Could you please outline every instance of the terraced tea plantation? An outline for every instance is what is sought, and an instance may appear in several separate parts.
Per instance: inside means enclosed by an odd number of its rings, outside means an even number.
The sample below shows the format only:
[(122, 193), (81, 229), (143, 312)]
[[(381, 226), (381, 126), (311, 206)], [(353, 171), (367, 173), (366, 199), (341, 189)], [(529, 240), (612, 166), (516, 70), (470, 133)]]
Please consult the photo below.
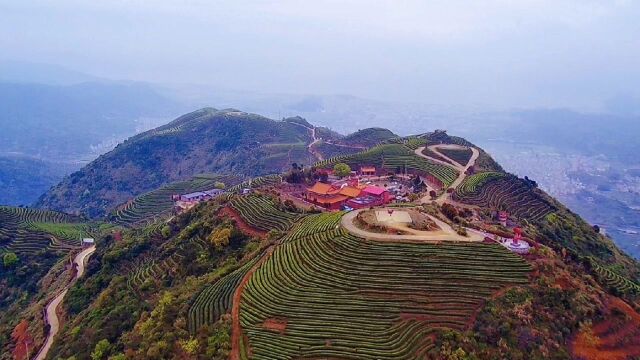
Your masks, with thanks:
[(255, 257), (231, 273), (225, 276), (203, 289), (197, 296), (189, 309), (188, 324), (189, 330), (192, 334), (196, 333), (199, 328), (205, 324), (212, 325), (223, 315), (231, 311), (233, 294), (242, 279), (245, 275), (257, 261), (260, 257)]
[(539, 221), (549, 214), (556, 210), (554, 207), (532, 189), (528, 187), (524, 180), (511, 175), (499, 176), (489, 175), (493, 173), (483, 173), (488, 175), (478, 174), (468, 178), (459, 188), (454, 195), (455, 199), (463, 203), (488, 208), (504, 210), (514, 217), (531, 221)]
[(395, 171), (399, 169), (405, 170), (405, 167), (409, 171), (432, 175), (439, 180), (447, 187), (458, 177), (458, 172), (453, 168), (436, 163), (415, 155), (413, 150), (408, 146), (415, 146), (414, 142), (408, 145), (402, 144), (387, 144), (379, 145), (368, 150), (351, 155), (339, 156), (316, 163), (315, 166), (321, 168), (331, 167), (337, 163), (342, 162), (349, 164), (354, 170), (364, 165), (371, 165), (391, 171)]
[(243, 182), (227, 189), (226, 193), (226, 198), (230, 199), (233, 195), (238, 194), (244, 189), (252, 189), (265, 186), (276, 186), (282, 182), (282, 176), (277, 174), (273, 174), (254, 178)]
[(273, 199), (265, 195), (249, 195), (247, 196), (237, 196), (231, 200), (229, 204), (248, 224), (257, 229), (265, 231), (275, 230), (284, 231), (288, 230), (301, 215), (288, 212), (279, 209)]
[(281, 239), (281, 242), (287, 242), (292, 241), (318, 233), (326, 232), (331, 230), (335, 230), (339, 227), (340, 221), (345, 212), (335, 212), (323, 213), (311, 215), (301, 220), (291, 232)]
[(422, 154), (423, 154), (434, 159), (450, 164), (453, 166), (455, 165), (448, 159), (442, 156), (431, 149), (427, 147), (426, 147), (422, 150)]
[(173, 201), (170, 197), (175, 194), (181, 194), (212, 189), (216, 182), (222, 182), (228, 185), (235, 185), (239, 180), (233, 176), (209, 175), (200, 175), (186, 181), (175, 182), (153, 191), (140, 196), (121, 206), (111, 214), (111, 220), (116, 223), (125, 226), (144, 226), (155, 222), (155, 221), (169, 216), (173, 207)]
[(255, 359), (414, 359), (422, 357), (434, 346), (428, 335), (439, 329), (465, 329), (474, 311), (494, 292), (507, 285), (526, 283), (530, 266), (520, 258), (496, 244), (403, 244), (370, 242), (348, 235), (341, 229), (336, 229), (332, 218), (317, 216), (299, 226), (252, 275), (242, 294), (240, 317), (243, 334), (241, 355)]
[[(209, 246), (205, 240), (198, 238), (193, 238), (177, 245), (170, 242), (163, 243), (160, 247), (154, 249), (154, 254), (161, 254), (150, 258), (142, 256), (133, 263), (131, 265), (126, 273), (127, 280), (127, 284), (131, 289), (135, 291), (143, 287), (148, 282), (161, 281), (173, 273), (180, 270), (187, 250), (206, 251), (207, 247)], [(159, 222), (140, 229), (133, 229), (144, 234), (153, 234), (160, 231), (159, 228), (165, 223)]]
[(409, 137), (404, 140), (405, 147), (406, 145), (409, 149), (414, 150), (418, 149), (419, 147), (426, 146), (427, 144), (427, 140), (422, 138), (414, 137)]
[(471, 195), (475, 193), (483, 186), (487, 183), (495, 179), (497, 179), (506, 175), (502, 173), (492, 172), (482, 172), (467, 177), (460, 185), (456, 190), (456, 195), (461, 198)]
[(445, 149), (443, 148), (438, 150), (439, 152), (463, 166), (467, 164), (471, 158), (473, 153), (470, 149), (459, 150), (457, 149)]
[(281, 144), (275, 143), (262, 145), (260, 148), (264, 151), (264, 156), (260, 160), (280, 164), (280, 166), (284, 167), (290, 164), (292, 159), (304, 159), (307, 155), (307, 146), (305, 142), (298, 142), (300, 143)]
[(81, 223), (79, 218), (63, 213), (42, 210), (1, 206), (0, 211), (0, 249), (20, 253), (34, 254), (43, 250), (60, 251), (68, 251), (80, 247), (80, 239), (87, 236), (93, 231), (88, 225)]
[(639, 284), (608, 269), (599, 265), (597, 261), (593, 258), (590, 258), (591, 267), (596, 274), (598, 279), (606, 286), (615, 290), (617, 293), (622, 294), (631, 293), (640, 294), (640, 284)]
[(321, 142), (314, 146), (314, 148), (323, 155), (324, 158), (331, 158), (341, 156), (345, 156), (357, 153), (363, 150), (362, 149), (353, 147), (341, 146), (328, 143), (324, 142)]

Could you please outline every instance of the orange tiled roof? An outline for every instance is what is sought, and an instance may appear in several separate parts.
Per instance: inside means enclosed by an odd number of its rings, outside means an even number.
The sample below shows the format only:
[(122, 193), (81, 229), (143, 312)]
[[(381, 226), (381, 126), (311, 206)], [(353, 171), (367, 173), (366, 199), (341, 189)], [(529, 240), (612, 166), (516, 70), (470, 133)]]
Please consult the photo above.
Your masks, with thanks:
[(353, 187), (349, 186), (345, 186), (340, 190), (339, 194), (354, 198), (358, 196), (359, 196), (360, 192), (361, 192), (360, 189)]
[(361, 172), (375, 172), (376, 170), (376, 168), (374, 167), (361, 167)]
[(343, 195), (335, 195), (330, 197), (324, 198), (319, 198), (315, 199), (315, 202), (322, 204), (331, 204), (340, 202), (345, 201), (349, 198), (348, 197)]
[(327, 195), (335, 192), (331, 185), (319, 182), (316, 182), (312, 187), (307, 190), (311, 192), (322, 195)]
[(318, 182), (310, 188), (308, 188), (308, 192), (320, 195), (341, 195), (349, 197), (358, 197), (361, 191), (359, 188), (351, 186), (345, 186), (340, 189), (335, 189), (332, 185)]

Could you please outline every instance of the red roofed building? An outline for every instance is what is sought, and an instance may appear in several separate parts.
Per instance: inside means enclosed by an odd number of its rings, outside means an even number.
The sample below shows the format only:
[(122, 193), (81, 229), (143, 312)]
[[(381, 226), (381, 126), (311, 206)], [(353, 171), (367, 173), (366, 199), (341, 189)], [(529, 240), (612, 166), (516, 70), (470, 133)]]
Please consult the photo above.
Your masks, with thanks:
[(360, 196), (361, 190), (352, 186), (344, 185), (338, 188), (328, 184), (318, 182), (311, 187), (307, 189), (306, 200), (323, 207), (332, 210), (340, 210), (342, 206), (347, 200)]
[(342, 206), (349, 198), (343, 195), (330, 195), (332, 196), (318, 198), (312, 201), (318, 205), (330, 210), (341, 210)]
[(368, 186), (363, 189), (358, 197), (355, 197), (347, 201), (346, 205), (354, 209), (359, 209), (366, 208), (374, 206), (379, 206), (384, 205), (390, 202), (392, 197), (390, 193), (385, 189), (381, 187), (375, 186)]
[(390, 202), (391, 198), (389, 191), (384, 188), (376, 186), (367, 186), (363, 191), (363, 193), (368, 194), (368, 195), (382, 199), (385, 204), (389, 202)]
[(350, 198), (354, 198), (359, 196), (361, 194), (361, 190), (355, 187), (349, 186), (344, 186), (339, 190), (339, 194), (344, 195)]

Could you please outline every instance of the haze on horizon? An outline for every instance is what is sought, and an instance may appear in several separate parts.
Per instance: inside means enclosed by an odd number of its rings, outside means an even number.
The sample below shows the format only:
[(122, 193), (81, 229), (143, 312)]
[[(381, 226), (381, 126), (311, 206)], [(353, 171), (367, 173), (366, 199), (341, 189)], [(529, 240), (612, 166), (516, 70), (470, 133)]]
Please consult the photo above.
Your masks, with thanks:
[(562, 1), (386, 1), (248, 1), (162, 0), (154, 1), (2, 0), (0, 4), (0, 60), (51, 63), (104, 78), (147, 81), (157, 83), (194, 83), (269, 93), (314, 94), (348, 94), (375, 99), (451, 105), (460, 104), (500, 107), (566, 107), (584, 111), (601, 111), (611, 98), (640, 99), (640, 21), (640, 2), (576, 0)]

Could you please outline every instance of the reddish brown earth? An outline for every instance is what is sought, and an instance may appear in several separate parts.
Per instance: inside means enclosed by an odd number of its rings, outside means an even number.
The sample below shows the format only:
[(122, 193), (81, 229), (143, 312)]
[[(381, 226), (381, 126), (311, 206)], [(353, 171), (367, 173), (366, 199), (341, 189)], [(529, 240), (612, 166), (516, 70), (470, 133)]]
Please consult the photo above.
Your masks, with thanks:
[[(275, 247), (271, 246), (258, 262), (247, 272), (234, 292), (233, 296), (231, 316), (232, 316), (232, 332), (231, 341), (232, 347), (229, 359), (232, 360), (241, 360), (241, 340), (243, 336), (240, 321), (240, 305), (242, 294), (246, 285), (251, 277), (255, 272), (271, 255)], [(245, 343), (248, 347), (248, 342), (245, 337)]]
[(268, 232), (251, 227), (237, 212), (232, 209), (228, 207), (223, 207), (218, 214), (220, 216), (225, 216), (231, 218), (235, 221), (237, 226), (240, 230), (248, 235), (261, 238), (265, 238)]
[(640, 357), (640, 314), (625, 302), (618, 298), (610, 297), (607, 304), (607, 310), (604, 320), (593, 325), (591, 334), (583, 330), (576, 336), (571, 345), (573, 355), (577, 358), (589, 360), (618, 360), (631, 359), (636, 357)]
[(28, 330), (29, 324), (27, 320), (22, 320), (14, 329), (11, 335), (11, 337), (15, 344), (15, 347), (13, 351), (13, 356), (14, 360), (19, 360), (28, 359), (29, 350), (29, 346), (33, 346), (33, 339), (31, 335)]
[(263, 324), (263, 327), (268, 330), (277, 332), (281, 334), (284, 334), (286, 330), (287, 325), (287, 321), (286, 319), (282, 319), (270, 318), (271, 319), (266, 319)]
[(573, 286), (572, 285), (569, 279), (565, 276), (562, 276), (557, 278), (555, 284), (564, 290), (569, 289)]

